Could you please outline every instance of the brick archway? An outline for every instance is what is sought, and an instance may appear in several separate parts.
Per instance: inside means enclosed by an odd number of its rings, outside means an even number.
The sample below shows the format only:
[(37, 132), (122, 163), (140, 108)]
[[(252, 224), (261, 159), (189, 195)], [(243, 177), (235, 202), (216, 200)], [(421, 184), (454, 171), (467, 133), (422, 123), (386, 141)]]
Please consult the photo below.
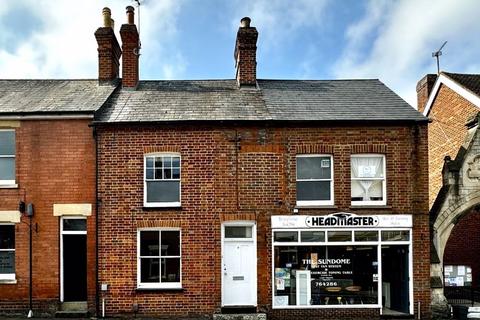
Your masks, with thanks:
[[(443, 263), (443, 258), (446, 246), (454, 227), (459, 220), (473, 209), (480, 205), (480, 190), (471, 193), (467, 196), (460, 197), (451, 202), (452, 203), (447, 209), (442, 211), (437, 217), (433, 224), (433, 241), (439, 257), (441, 266)], [(449, 201), (448, 197), (446, 201)]]

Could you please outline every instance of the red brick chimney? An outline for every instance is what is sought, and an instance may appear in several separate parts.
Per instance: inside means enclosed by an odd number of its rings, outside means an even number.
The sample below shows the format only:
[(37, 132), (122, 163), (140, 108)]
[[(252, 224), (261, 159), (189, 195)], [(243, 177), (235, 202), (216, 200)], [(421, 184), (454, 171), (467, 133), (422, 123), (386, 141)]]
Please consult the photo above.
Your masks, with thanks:
[(241, 19), (240, 26), (237, 33), (236, 43), (234, 56), (236, 63), (236, 76), (237, 82), (240, 87), (245, 86), (256, 86), (256, 44), (258, 36), (258, 33), (255, 27), (250, 26), (251, 19), (248, 16)]
[(437, 74), (427, 74), (419, 81), (418, 82), (416, 87), (417, 95), (417, 107), (418, 111), (423, 113), (424, 109), (434, 85), (437, 78)]
[(111, 12), (109, 8), (105, 7), (102, 12), (103, 14), (104, 25), (96, 30), (95, 35), (98, 46), (98, 79), (100, 83), (105, 82), (109, 83), (119, 78), (119, 62), (121, 54), (122, 53), (114, 32), (114, 22), (111, 18)]
[(127, 23), (122, 25), (120, 31), (122, 42), (122, 50), (123, 54), (122, 63), (122, 86), (125, 88), (130, 88), (134, 89), (137, 87), (139, 79), (139, 61), (140, 49), (139, 34), (136, 26), (134, 23), (134, 9), (131, 5), (126, 7)]

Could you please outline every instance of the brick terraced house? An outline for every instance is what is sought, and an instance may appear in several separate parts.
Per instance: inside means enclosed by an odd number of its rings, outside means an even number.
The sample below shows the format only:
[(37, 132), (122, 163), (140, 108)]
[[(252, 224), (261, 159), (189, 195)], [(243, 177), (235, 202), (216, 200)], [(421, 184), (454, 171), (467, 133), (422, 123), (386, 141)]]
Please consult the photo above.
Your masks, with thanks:
[(236, 78), (228, 80), (138, 81), (138, 37), (131, 9), (128, 13), (130, 23), (121, 27), (123, 84), (96, 115), (94, 125), (97, 133), (99, 218), (98, 227), (99, 300), (106, 315), (149, 315), (179, 317), (212, 316), (217, 319), (228, 318), (230, 313), (256, 313), (258, 318), (285, 319), (314, 317), (318, 319), (373, 319), (397, 316), (430, 318), (430, 281), (427, 152), (427, 119), (415, 110), (378, 80), (262, 80), (256, 78), (256, 45), (258, 34), (248, 18), (242, 19), (235, 44)]
[[(0, 112), (8, 100), (15, 107), (0, 115), (0, 181), (7, 196), (0, 199), (0, 303), (1, 310), (25, 310), (28, 306), (28, 224), (33, 221), (33, 299), (35, 311), (87, 306), (96, 315), (228, 318), (231, 314), (250, 313), (257, 318), (376, 319), (396, 316), (430, 318), (430, 261), (428, 199), (427, 119), (378, 80), (263, 80), (256, 77), (256, 46), (258, 34), (248, 18), (242, 18), (235, 45), (236, 77), (228, 80), (139, 81), (139, 40), (132, 7), (127, 7), (127, 24), (121, 25), (121, 50), (113, 32), (109, 9), (104, 9), (104, 26), (95, 31), (99, 56), (99, 80), (89, 81), (52, 81), (55, 90), (48, 94), (42, 89), (49, 81), (0, 82)], [(80, 279), (86, 279), (86, 295), (67, 295), (82, 292)], [(17, 100), (8, 94), (24, 87)], [(122, 80), (116, 82), (121, 54)], [(68, 261), (78, 267), (68, 275)], [(84, 84), (84, 90), (71, 90)], [(85, 265), (85, 278), (80, 268)], [(73, 300), (81, 304), (65, 304)]]
[[(33, 307), (36, 315), (55, 312), (68, 306), (68, 302), (83, 301), (75, 307), (87, 308), (87, 302), (91, 311), (95, 311), (96, 284), (95, 215), (95, 142), (90, 124), (96, 111), (114, 90), (114, 86), (98, 86), (97, 80), (0, 80), (0, 313), (23, 313)], [(32, 227), (32, 263), (30, 267), (30, 223)], [(32, 307), (29, 306), (30, 289), (30, 268), (32, 274)]]

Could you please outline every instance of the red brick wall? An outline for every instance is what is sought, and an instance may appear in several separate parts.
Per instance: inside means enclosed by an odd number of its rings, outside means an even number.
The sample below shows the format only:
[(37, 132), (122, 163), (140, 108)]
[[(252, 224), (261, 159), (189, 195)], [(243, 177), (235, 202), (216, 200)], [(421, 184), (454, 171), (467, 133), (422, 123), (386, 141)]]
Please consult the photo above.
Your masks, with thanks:
[[(95, 203), (95, 153), (92, 129), (88, 127), (89, 120), (66, 120), (34, 121), (22, 121), (20, 127), (16, 129), (16, 177), (19, 188), (13, 189), (0, 189), (0, 210), (18, 210), (18, 204), (20, 200), (33, 203), (35, 212), (33, 222), (38, 225), (38, 231), (33, 236), (33, 296), (36, 315), (40, 312), (52, 312), (56, 310), (60, 297), (60, 267), (59, 258), (60, 252), (59, 217), (53, 216), (53, 203)], [(15, 225), (16, 271), (17, 284), (0, 284), (0, 312), (27, 312), (29, 292), (29, 258), (28, 251), (29, 237), (28, 226), (24, 223), (19, 223)], [(88, 219), (87, 236), (88, 296), (90, 309), (94, 309), (95, 294), (95, 212)], [(29, 222), (27, 218), (22, 218), (22, 222)]]
[(433, 121), (429, 125), (429, 161), (430, 189), (429, 204), (432, 205), (438, 192), (442, 185), (442, 170), (444, 162), (444, 157), (448, 155), (454, 160), (467, 134), (467, 128), (465, 125), (469, 119), (476, 115), (479, 109), (454, 91), (442, 84), (429, 114), (429, 118)]
[[(401, 126), (373, 127), (294, 127), (290, 128), (167, 126), (120, 125), (99, 127), (99, 196), (101, 203), (99, 226), (99, 242), (100, 283), (110, 284), (108, 292), (103, 294), (107, 302), (107, 315), (132, 313), (134, 304), (138, 304), (140, 313), (172, 316), (209, 315), (221, 309), (221, 245), (220, 226), (222, 221), (254, 216), (257, 222), (258, 270), (258, 310), (269, 312), (269, 317), (276, 319), (296, 317), (336, 318), (342, 316), (353, 318), (376, 318), (379, 310), (360, 309), (350, 310), (271, 310), (271, 235), (270, 218), (272, 214), (291, 214), (295, 205), (295, 155), (303, 153), (328, 153), (333, 155), (334, 171), (335, 207), (324, 209), (301, 209), (299, 214), (325, 214), (342, 211), (369, 214), (414, 214), (414, 303), (422, 302), (422, 320), (429, 317), (430, 294), (429, 253), (427, 147), (427, 125), (416, 127)], [(137, 228), (145, 226), (165, 226), (173, 223), (182, 228), (182, 291), (136, 291), (136, 254)], [(143, 209), (143, 157), (146, 152), (179, 151), (182, 157), (182, 207), (177, 209)], [(387, 181), (387, 206), (380, 208), (359, 209), (350, 207), (350, 154), (362, 152), (386, 153)]]
[(473, 210), (461, 218), (454, 227), (447, 243), (444, 253), (444, 265), (466, 265), (472, 267), (473, 285), (479, 287), (480, 283), (480, 212)]

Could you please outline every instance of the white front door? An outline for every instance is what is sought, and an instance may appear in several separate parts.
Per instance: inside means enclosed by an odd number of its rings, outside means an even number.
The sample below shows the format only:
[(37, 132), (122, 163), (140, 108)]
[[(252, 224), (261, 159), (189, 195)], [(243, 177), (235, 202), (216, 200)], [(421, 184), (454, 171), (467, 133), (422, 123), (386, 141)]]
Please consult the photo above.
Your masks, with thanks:
[(254, 223), (245, 223), (241, 224), (237, 223), (223, 224), (222, 230), (222, 306), (257, 306), (256, 296), (257, 292), (256, 255), (256, 232)]

